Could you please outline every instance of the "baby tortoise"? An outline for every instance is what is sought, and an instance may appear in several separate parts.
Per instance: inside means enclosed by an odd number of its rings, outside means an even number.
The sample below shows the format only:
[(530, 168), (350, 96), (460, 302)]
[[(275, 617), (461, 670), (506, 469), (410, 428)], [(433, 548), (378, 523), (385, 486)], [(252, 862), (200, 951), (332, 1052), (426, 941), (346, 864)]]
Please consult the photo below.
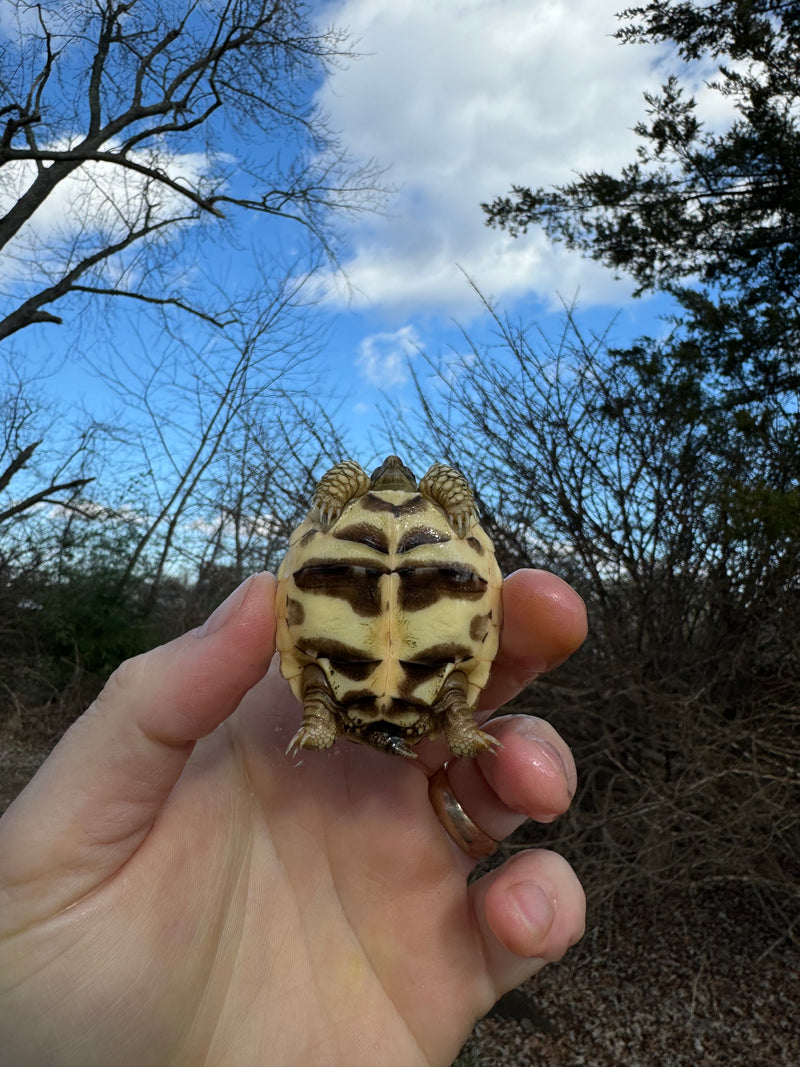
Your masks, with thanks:
[(354, 460), (337, 463), (319, 481), (309, 514), (292, 535), (288, 552), (278, 572), (276, 607), (281, 670), (304, 709), (302, 723), (288, 748), (328, 749), (340, 734), (388, 752), (414, 758), (412, 746), (442, 730), (454, 756), (473, 757), (497, 744), (496, 739), (479, 729), (472, 715), (497, 651), (502, 617), (502, 579), (491, 540), (477, 522), (472, 491), (460, 471), (440, 463), (434, 464), (419, 482), (397, 456), (389, 456), (370, 477)]

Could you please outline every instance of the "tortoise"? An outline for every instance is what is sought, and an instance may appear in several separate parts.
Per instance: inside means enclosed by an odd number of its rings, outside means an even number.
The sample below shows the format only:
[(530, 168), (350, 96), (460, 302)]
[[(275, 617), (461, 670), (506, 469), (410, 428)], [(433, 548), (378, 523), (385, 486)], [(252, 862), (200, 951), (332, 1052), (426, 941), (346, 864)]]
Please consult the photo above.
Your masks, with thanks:
[(310, 511), (291, 536), (288, 552), (279, 569), (276, 599), (277, 640), (282, 672), (304, 709), (302, 723), (287, 750), (330, 748), (339, 735), (403, 757), (416, 758), (412, 746), (442, 731), (453, 755), (471, 758), (499, 743), (477, 726), (472, 714), (497, 652), (502, 616), (502, 579), (491, 540), (478, 523), (472, 491), (465, 477), (453, 467), (436, 462), (419, 482), (398, 456), (390, 455), (370, 476), (352, 459), (335, 464), (318, 482)]

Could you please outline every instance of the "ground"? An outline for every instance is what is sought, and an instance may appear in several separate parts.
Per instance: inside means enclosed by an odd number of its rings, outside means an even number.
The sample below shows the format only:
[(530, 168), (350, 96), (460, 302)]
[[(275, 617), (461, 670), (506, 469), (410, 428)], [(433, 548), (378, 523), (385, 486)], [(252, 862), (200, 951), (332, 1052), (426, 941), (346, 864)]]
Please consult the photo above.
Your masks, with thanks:
[(728, 886), (693, 894), (672, 892), (660, 901), (644, 898), (618, 905), (597, 925), (590, 916), (586, 938), (568, 956), (501, 1001), (493, 1013), (478, 1022), (455, 1067), (731, 1067), (800, 1067), (800, 949), (785, 939), (762, 916), (753, 891)]

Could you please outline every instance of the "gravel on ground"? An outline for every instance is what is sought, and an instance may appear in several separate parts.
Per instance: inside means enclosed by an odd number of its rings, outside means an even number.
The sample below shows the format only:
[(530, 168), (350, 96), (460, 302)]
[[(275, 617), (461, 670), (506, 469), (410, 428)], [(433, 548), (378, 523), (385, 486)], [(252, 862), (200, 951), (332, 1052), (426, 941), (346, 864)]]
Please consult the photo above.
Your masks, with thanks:
[(696, 1067), (800, 1067), (800, 949), (764, 918), (755, 893), (747, 887), (725, 886), (694, 893), (672, 891), (661, 899), (650, 897), (618, 904), (598, 924), (590, 917), (587, 935), (566, 957), (500, 1001), (494, 1011), (478, 1022), (455, 1067)]

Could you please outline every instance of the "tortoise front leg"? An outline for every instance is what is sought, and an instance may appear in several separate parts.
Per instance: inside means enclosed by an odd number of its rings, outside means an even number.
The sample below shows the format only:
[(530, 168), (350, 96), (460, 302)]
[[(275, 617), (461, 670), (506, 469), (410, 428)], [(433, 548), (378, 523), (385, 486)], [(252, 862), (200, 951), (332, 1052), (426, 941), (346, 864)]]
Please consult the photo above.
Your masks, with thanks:
[(340, 516), (345, 507), (350, 501), (366, 494), (370, 486), (370, 478), (357, 462), (349, 459), (335, 465), (324, 474), (317, 485), (309, 517), (319, 522), (323, 530), (327, 530)]
[(445, 681), (436, 701), (430, 711), (443, 717), (445, 738), (453, 755), (463, 758), (471, 758), (502, 745), (497, 738), (479, 729), (473, 717), (473, 710), (467, 702), (466, 697), (469, 682), (462, 671), (453, 671)]
[(464, 537), (476, 519), (473, 493), (465, 477), (457, 469), (441, 463), (436, 463), (430, 467), (419, 483), (419, 490), (424, 497), (443, 508), (450, 524), (459, 537)]
[(286, 750), (288, 754), (293, 754), (300, 748), (323, 750), (330, 748), (335, 741), (338, 733), (337, 716), (343, 709), (332, 693), (328, 680), (321, 668), (315, 664), (309, 664), (304, 668), (302, 678), (304, 714), (301, 726), (295, 734)]

